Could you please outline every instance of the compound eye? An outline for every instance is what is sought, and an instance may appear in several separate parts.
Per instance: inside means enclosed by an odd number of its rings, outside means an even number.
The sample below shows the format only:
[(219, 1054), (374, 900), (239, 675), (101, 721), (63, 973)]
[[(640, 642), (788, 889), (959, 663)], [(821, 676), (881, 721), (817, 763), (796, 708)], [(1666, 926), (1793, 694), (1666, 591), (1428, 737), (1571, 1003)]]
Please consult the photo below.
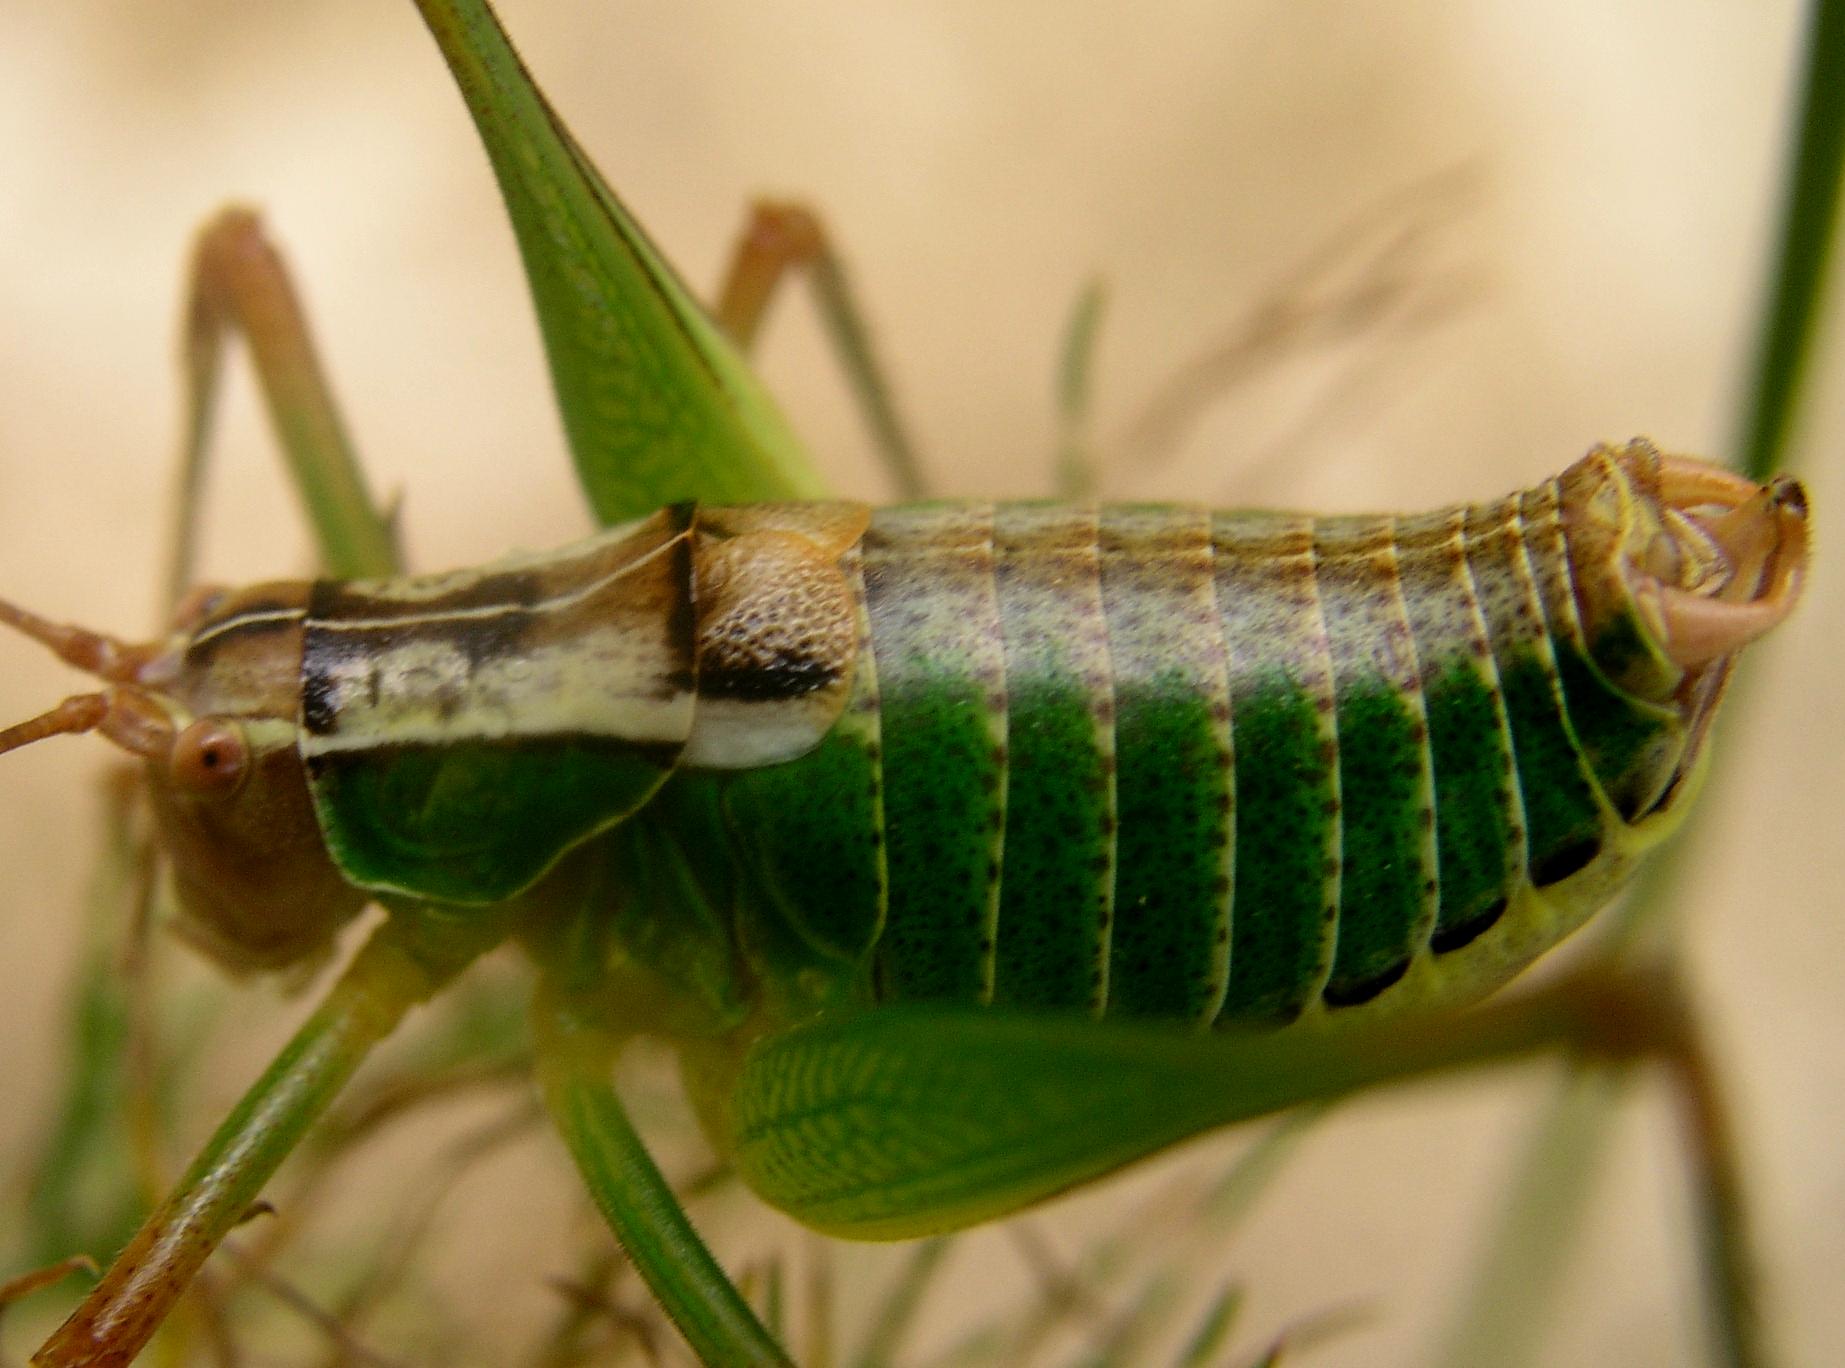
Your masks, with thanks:
[(191, 723), (175, 740), (168, 765), (176, 784), (202, 796), (228, 796), (241, 785), (250, 767), (250, 749), (242, 728), (232, 720), (207, 717)]

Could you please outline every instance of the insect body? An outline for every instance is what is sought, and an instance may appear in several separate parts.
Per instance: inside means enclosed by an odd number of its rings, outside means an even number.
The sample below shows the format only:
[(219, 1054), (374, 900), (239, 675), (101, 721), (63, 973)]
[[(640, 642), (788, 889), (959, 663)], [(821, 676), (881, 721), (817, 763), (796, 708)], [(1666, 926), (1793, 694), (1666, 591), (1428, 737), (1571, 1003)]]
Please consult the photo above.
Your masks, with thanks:
[(179, 902), (197, 937), (235, 966), (277, 967), (316, 954), (368, 899), (409, 900), (545, 937), (561, 921), (590, 944), (589, 1011), (680, 1042), (713, 1140), (766, 1197), (831, 1232), (892, 1237), (949, 1228), (1043, 1197), (1197, 1128), (1188, 1122), (1034, 1164), (942, 1185), (967, 1156), (929, 1151), (906, 1183), (842, 1184), (847, 1155), (880, 1145), (825, 1062), (785, 1067), (756, 1047), (844, 1013), (908, 1001), (1211, 1027), (1304, 1029), (1475, 999), (1565, 936), (1611, 895), (1683, 806), (1733, 653), (1784, 617), (1799, 594), (1807, 546), (1804, 494), (1787, 478), (1762, 486), (1636, 443), (1594, 451), (1555, 480), (1494, 502), (1415, 516), (1325, 518), (1159, 506), (929, 504), (871, 512), (856, 504), (674, 507), (557, 552), (449, 574), (372, 582), (283, 583), (193, 597), (167, 640), (131, 647), (6, 608), (7, 618), (109, 684), (1, 737), (0, 746), (94, 728), (143, 759)]

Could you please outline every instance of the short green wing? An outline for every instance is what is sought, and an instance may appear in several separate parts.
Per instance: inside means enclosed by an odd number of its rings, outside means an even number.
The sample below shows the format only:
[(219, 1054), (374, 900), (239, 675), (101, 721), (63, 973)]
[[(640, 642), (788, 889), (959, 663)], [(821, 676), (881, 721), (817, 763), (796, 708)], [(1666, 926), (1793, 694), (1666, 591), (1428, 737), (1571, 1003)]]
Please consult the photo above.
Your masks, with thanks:
[(1611, 1003), (1639, 993), (1624, 979), (1601, 984), (1585, 976), (1466, 1014), (1408, 1018), (1381, 1028), (1333, 1028), (1262, 1034), (1206, 1033), (937, 1004), (885, 1004), (871, 1010), (837, 1012), (755, 1041), (739, 1061), (693, 1059), (694, 1087), (720, 1099), (720, 1142), (743, 1180), (764, 1199), (822, 1232), (860, 1239), (898, 1239), (940, 1233), (1004, 1215), (1087, 1182), (1208, 1129), (1400, 1078), (1474, 1065), (1548, 1048), (1594, 1045)]
[(618, 200), (536, 88), (485, 0), (417, 0), (466, 101), (497, 175), (528, 273), (569, 443), (589, 501), (604, 524), (643, 515), (677, 500), (737, 503), (823, 496), (826, 491), (806, 452), (748, 367)]

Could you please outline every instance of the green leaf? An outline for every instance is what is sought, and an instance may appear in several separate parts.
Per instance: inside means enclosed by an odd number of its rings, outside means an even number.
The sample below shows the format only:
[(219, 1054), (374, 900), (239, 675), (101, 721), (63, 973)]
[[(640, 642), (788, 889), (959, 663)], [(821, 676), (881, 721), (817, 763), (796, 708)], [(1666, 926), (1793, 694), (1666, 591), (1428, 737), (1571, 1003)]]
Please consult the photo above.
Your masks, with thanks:
[(479, 129), (501, 187), (531, 284), (564, 424), (580, 477), (597, 516), (606, 524), (636, 517), (683, 498), (732, 503), (822, 496), (826, 491), (810, 460), (758, 381), (603, 180), (532, 81), (484, 0), (417, 0)]

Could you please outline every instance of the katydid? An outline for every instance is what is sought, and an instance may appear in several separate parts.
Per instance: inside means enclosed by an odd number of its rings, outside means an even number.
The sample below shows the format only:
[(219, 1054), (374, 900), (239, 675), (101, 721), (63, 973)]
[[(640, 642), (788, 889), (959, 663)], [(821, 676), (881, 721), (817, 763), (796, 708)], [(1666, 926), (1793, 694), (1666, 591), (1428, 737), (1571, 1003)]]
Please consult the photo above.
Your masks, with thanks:
[(1694, 796), (1706, 736), (1734, 655), (1791, 611), (1806, 572), (1807, 506), (1796, 482), (1752, 482), (1638, 443), (1596, 449), (1556, 479), (1498, 501), (1425, 514), (1320, 519), (1157, 506), (830, 503), (771, 401), (547, 110), (483, 6), (422, 4), (479, 123), (519, 230), (579, 467), (605, 531), (576, 545), (443, 574), (408, 576), (345, 448), (319, 376), (264, 351), (309, 355), (300, 321), (259, 307), (288, 291), (248, 216), (225, 217), (202, 240), (194, 299), (189, 470), (199, 466), (223, 322), (249, 333), (268, 379), (308, 377), (289, 402), (320, 420), (283, 426), (332, 575), (186, 596), (165, 636), (135, 645), (6, 606), (0, 616), (103, 684), (0, 736), (0, 749), (93, 729), (139, 759), (181, 909), (199, 939), (236, 968), (279, 968), (319, 954), (368, 901), (390, 912), (316, 1013), (37, 1362), (125, 1363), (371, 1045), (484, 952), (516, 940), (537, 964), (542, 1085), (556, 1121), (612, 1225), (696, 1351), (709, 1363), (785, 1361), (680, 1213), (607, 1083), (612, 1055), (642, 1031), (673, 1040), (713, 1143), (766, 1198), (820, 1229), (875, 1238), (929, 1234), (1018, 1209), (1214, 1125), (1398, 1075), (1553, 1045), (1597, 1046), (1596, 1006), (1627, 1004), (1624, 985), (1569, 983), (1530, 1003), (1454, 1018), (1603, 905)]

